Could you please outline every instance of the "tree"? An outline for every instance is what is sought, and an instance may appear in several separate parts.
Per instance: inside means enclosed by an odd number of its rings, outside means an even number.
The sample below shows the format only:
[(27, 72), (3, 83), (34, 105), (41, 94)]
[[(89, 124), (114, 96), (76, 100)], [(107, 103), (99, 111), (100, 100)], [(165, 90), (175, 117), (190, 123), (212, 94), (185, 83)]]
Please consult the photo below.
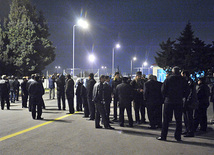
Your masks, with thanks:
[(13, 0), (10, 9), (9, 17), (9, 21), (7, 25), (7, 32), (9, 43), (7, 46), (6, 54), (8, 55), (8, 60), (12, 60), (9, 65), (13, 66), (13, 70), (8, 73), (9, 74), (25, 75), (29, 75), (33, 73), (39, 73), (49, 64), (55, 59), (55, 55), (54, 48), (51, 41), (47, 38), (51, 35), (48, 32), (48, 28), (46, 20), (41, 12), (37, 13), (36, 8), (32, 6), (29, 0)]

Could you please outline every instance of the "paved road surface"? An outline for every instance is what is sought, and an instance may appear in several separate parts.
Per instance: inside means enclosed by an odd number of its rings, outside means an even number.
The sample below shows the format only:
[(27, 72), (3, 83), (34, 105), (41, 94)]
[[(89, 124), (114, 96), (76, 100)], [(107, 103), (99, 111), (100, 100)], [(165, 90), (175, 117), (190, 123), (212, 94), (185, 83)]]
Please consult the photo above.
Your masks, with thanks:
[[(48, 94), (45, 94), (44, 98), (46, 106), (46, 110), (43, 110), (43, 114), (44, 120), (33, 120), (27, 109), (21, 109), (21, 101), (16, 102), (15, 104), (11, 104), (11, 110), (0, 110), (0, 155), (44, 155), (48, 154), (53, 155), (118, 155), (162, 155), (186, 154), (189, 155), (214, 155), (214, 125), (209, 124), (208, 131), (207, 133), (203, 133), (197, 132), (195, 138), (182, 138), (183, 142), (176, 142), (173, 137), (175, 126), (175, 121), (170, 125), (168, 137), (168, 141), (164, 142), (156, 140), (156, 137), (160, 135), (160, 130), (151, 130), (147, 128), (149, 124), (136, 125), (132, 128), (126, 127), (120, 127), (116, 122), (112, 125), (116, 130), (96, 129), (93, 121), (89, 121), (82, 117), (84, 112), (78, 112), (72, 115), (67, 115), (68, 109), (68, 105), (66, 111), (62, 111), (57, 110), (57, 105), (56, 100), (48, 100)], [(211, 105), (208, 111), (209, 115), (209, 121), (212, 117), (212, 109)]]

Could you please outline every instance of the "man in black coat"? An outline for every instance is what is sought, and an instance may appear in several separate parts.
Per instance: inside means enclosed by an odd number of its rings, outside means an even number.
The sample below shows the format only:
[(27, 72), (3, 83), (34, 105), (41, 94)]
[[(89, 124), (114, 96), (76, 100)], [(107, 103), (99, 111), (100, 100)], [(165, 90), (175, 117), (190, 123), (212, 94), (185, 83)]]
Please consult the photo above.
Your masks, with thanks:
[(89, 74), (89, 79), (87, 83), (86, 90), (87, 88), (87, 97), (88, 105), (90, 113), (90, 119), (88, 120), (94, 120), (95, 118), (95, 107), (94, 103), (92, 99), (93, 93), (93, 88), (96, 82), (94, 79), (94, 74), (92, 73)]
[(95, 114), (95, 128), (102, 128), (102, 126), (100, 126), (100, 115), (101, 115), (104, 126), (107, 129), (115, 129), (109, 125), (109, 122), (107, 117), (106, 112), (104, 105), (105, 104), (103, 82), (104, 84), (105, 78), (105, 76), (103, 75), (100, 76), (100, 81), (94, 85), (93, 92), (93, 100), (95, 104), (96, 113)]
[(163, 100), (161, 92), (161, 83), (160, 83), (157, 81), (155, 81), (153, 75), (149, 75), (148, 79), (150, 79), (145, 83), (144, 88), (144, 98), (145, 98), (148, 115), (150, 126), (149, 128), (152, 129), (156, 129), (157, 127), (161, 128), (162, 124), (160, 117), (162, 117), (163, 116), (158, 114), (160, 114), (160, 110), (162, 110), (162, 104)]
[(109, 120), (110, 110), (110, 106), (112, 99), (112, 89), (109, 83), (110, 81), (110, 80), (109, 76), (105, 76), (105, 81), (103, 85), (104, 89), (104, 93), (105, 107), (107, 115), (107, 119)]
[(84, 85), (83, 79), (81, 79), (81, 84), (82, 82), (80, 89), (80, 95), (82, 99), (82, 103), (84, 108), (84, 114), (83, 118), (88, 118), (89, 116), (89, 111), (87, 99), (87, 91), (85, 86)]
[(174, 137), (177, 141), (181, 141), (182, 125), (182, 116), (183, 102), (183, 98), (187, 98), (187, 97), (189, 94), (189, 87), (187, 82), (180, 74), (179, 67), (175, 67), (172, 69), (172, 73), (174, 73), (168, 77), (167, 77), (162, 86), (162, 92), (164, 99), (164, 105), (163, 122), (161, 136), (161, 137), (156, 138), (159, 140), (166, 140), (167, 135), (168, 131), (169, 123), (171, 119), (172, 114), (174, 111), (174, 114), (176, 122), (176, 128), (175, 132)]
[(42, 112), (42, 107), (43, 103), (42, 103), (43, 101), (42, 96), (44, 95), (45, 91), (43, 86), (42, 83), (41, 83), (38, 75), (35, 75), (34, 80), (30, 85), (28, 90), (31, 101), (32, 118), (35, 119), (36, 117), (36, 110), (37, 112), (37, 119), (42, 119), (44, 118), (41, 118)]
[(10, 111), (10, 102), (9, 100), (10, 86), (6, 75), (2, 75), (2, 79), (0, 81), (0, 90), (1, 104), (1, 109), (4, 110), (5, 102), (6, 101), (8, 111), (9, 109)]
[(69, 74), (67, 74), (66, 79), (67, 77), (66, 82), (65, 91), (68, 103), (69, 109), (69, 114), (73, 114), (75, 112), (74, 107), (74, 82), (72, 78), (71, 80), (71, 75)]
[[(136, 74), (136, 76), (134, 80), (132, 80), (130, 84), (134, 90), (134, 105), (135, 115), (135, 119), (137, 124), (144, 123), (145, 123), (145, 104), (143, 94), (144, 84), (144, 80), (142, 78), (142, 72), (138, 71)], [(140, 117), (140, 112), (141, 114), (141, 120)]]
[(116, 92), (116, 89), (117, 85), (121, 84), (122, 81), (120, 77), (119, 72), (115, 72), (115, 74), (114, 78), (112, 82), (112, 86), (114, 99), (113, 103), (114, 109), (114, 117), (113, 121), (117, 121), (117, 113), (118, 99), (116, 95), (115, 96)]
[(194, 131), (196, 131), (200, 123), (200, 131), (206, 131), (207, 129), (207, 108), (209, 107), (209, 103), (210, 89), (207, 85), (206, 83), (205, 85), (205, 79), (203, 76), (201, 79), (200, 77), (198, 83), (199, 87), (197, 89), (197, 95), (199, 103), (198, 108), (196, 108), (194, 115)]
[(122, 79), (122, 83), (117, 86), (116, 91), (116, 96), (118, 97), (119, 101), (119, 105), (120, 111), (119, 116), (120, 126), (123, 127), (124, 127), (124, 114), (125, 108), (128, 116), (129, 124), (130, 127), (133, 127), (132, 110), (131, 101), (132, 103), (133, 97), (133, 89), (128, 83), (128, 79), (127, 77), (123, 77)]
[(63, 110), (67, 110), (64, 108), (66, 108), (65, 101), (65, 77), (64, 75), (60, 75), (57, 79), (56, 81), (57, 87), (57, 95), (58, 109), (61, 110), (61, 101), (62, 99)]
[(27, 101), (28, 97), (27, 82), (27, 78), (25, 77), (23, 77), (23, 82), (21, 84), (21, 88), (22, 102), (22, 108), (27, 108)]

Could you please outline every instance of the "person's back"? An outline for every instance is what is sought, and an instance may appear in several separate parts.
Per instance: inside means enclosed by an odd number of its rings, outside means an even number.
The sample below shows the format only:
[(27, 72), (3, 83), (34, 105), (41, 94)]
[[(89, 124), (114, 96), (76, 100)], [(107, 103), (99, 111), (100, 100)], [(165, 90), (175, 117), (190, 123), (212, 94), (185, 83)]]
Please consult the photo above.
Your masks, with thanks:
[(88, 80), (86, 88), (87, 90), (87, 97), (91, 99), (92, 97), (93, 92), (93, 88), (96, 82), (94, 79), (95, 78), (92, 78)]
[(133, 98), (133, 89), (128, 83), (124, 83), (124, 82), (120, 84), (116, 87), (116, 95), (117, 95), (119, 99), (119, 103), (120, 105), (122, 104), (131, 103), (131, 102)]

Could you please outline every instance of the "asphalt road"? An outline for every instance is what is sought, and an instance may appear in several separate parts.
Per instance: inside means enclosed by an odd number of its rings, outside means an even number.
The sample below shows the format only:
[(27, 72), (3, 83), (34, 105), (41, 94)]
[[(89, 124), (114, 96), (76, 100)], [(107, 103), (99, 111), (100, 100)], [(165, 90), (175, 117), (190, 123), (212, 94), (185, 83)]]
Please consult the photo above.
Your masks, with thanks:
[[(21, 101), (11, 104), (11, 110), (0, 110), (0, 155), (44, 155), (48, 154), (61, 155), (119, 155), (157, 155), (177, 154), (198, 155), (214, 155), (214, 125), (209, 123), (208, 130), (206, 133), (197, 132), (195, 138), (186, 138), (182, 137), (182, 142), (175, 141), (173, 137), (175, 128), (175, 122), (173, 121), (170, 126), (168, 136), (166, 142), (155, 140), (160, 134), (160, 130), (151, 130), (147, 128), (148, 124), (135, 125), (134, 128), (124, 127), (120, 127), (117, 122), (112, 125), (116, 130), (99, 129), (95, 129), (95, 124), (93, 121), (89, 121), (83, 118), (83, 112), (77, 112), (72, 115), (67, 115), (68, 109), (67, 105), (67, 111), (57, 110), (57, 100), (48, 100), (48, 94), (44, 94), (44, 98), (46, 106), (46, 110), (43, 110), (43, 114), (44, 120), (33, 120), (27, 109), (21, 109)], [(212, 119), (212, 106), (210, 106), (208, 112), (209, 120)]]

